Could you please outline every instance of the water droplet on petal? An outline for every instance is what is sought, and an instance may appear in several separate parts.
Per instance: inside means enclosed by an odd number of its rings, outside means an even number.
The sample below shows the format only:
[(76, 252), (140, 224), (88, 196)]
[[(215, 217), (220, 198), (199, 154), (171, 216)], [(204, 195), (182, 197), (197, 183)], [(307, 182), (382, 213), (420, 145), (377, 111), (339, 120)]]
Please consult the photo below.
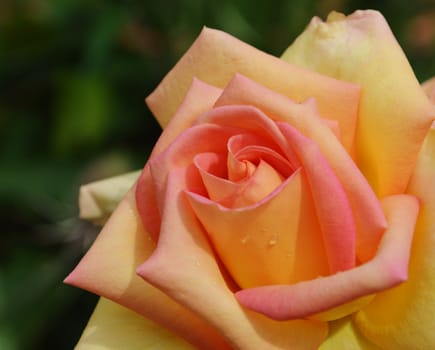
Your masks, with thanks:
[(272, 247), (276, 245), (278, 241), (278, 237), (275, 235), (274, 235), (269, 239), (268, 244), (271, 248)]
[(250, 237), (248, 236), (250, 235), (248, 235), (244, 236), (241, 240), (241, 243), (244, 244), (246, 244), (248, 241)]

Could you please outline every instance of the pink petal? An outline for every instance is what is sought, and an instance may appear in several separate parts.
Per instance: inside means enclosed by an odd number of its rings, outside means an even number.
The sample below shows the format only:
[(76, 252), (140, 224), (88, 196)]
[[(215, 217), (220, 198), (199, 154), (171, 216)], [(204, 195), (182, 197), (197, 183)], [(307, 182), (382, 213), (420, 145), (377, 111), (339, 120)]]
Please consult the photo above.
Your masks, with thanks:
[[(194, 157), (200, 153), (226, 153), (228, 139), (238, 131), (237, 129), (208, 124), (203, 125), (197, 125), (186, 130), (162, 153), (152, 158), (149, 163), (152, 179), (152, 184), (155, 190), (157, 201), (157, 207), (161, 213), (164, 207), (165, 191), (167, 176), (171, 169), (179, 167), (184, 167), (193, 163)], [(206, 190), (203, 186), (200, 180), (199, 174), (194, 178), (194, 173), (191, 174), (190, 182), (195, 188), (195, 192), (206, 194)]]
[[(217, 98), (220, 94), (222, 90), (204, 83), (197, 79), (193, 79), (184, 99), (159, 138), (151, 154), (150, 159), (161, 152), (184, 130), (191, 126), (194, 120), (197, 116), (211, 108)], [(137, 183), (136, 189), (137, 207), (144, 225), (149, 231), (153, 239), (157, 240), (160, 229), (160, 213), (158, 209), (156, 196), (152, 182), (149, 163), (147, 163)]]
[[(207, 197), (214, 201), (219, 202), (225, 201), (226, 203), (227, 198), (232, 198), (239, 189), (240, 185), (226, 179), (226, 161), (227, 157), (224, 155), (212, 153), (201, 153), (194, 158), (194, 163), (199, 172), (206, 190), (207, 190)], [(215, 164), (223, 164), (225, 174), (222, 176), (215, 175), (215, 171), (211, 172), (210, 167), (216, 168)], [(219, 166), (220, 169), (223, 166)]]
[(266, 161), (285, 177), (290, 176), (295, 169), (283, 155), (278, 146), (269, 138), (265, 139), (251, 134), (240, 134), (230, 138), (228, 145), (228, 155), (233, 159), (245, 159), (253, 162), (257, 162), (261, 159)]
[(308, 179), (322, 233), (327, 254), (330, 271), (332, 273), (347, 270), (355, 266), (355, 252), (356, 230), (355, 224), (351, 207), (345, 192), (333, 171), (315, 143), (301, 134), (297, 130), (286, 123), (279, 123), (279, 127), (295, 151), (298, 155)]
[(286, 140), (279, 129), (275, 121), (274, 121), (260, 109), (257, 108), (248, 104), (242, 105), (219, 106), (204, 114), (198, 118), (197, 122), (200, 124), (210, 124), (219, 125), (223, 127), (236, 128), (242, 129), (244, 133), (250, 132), (265, 140), (269, 140), (277, 145), (272, 148), (284, 155), (288, 160), (293, 168), (295, 169), (299, 167), (299, 162), (296, 156), (292, 150), (288, 145)]

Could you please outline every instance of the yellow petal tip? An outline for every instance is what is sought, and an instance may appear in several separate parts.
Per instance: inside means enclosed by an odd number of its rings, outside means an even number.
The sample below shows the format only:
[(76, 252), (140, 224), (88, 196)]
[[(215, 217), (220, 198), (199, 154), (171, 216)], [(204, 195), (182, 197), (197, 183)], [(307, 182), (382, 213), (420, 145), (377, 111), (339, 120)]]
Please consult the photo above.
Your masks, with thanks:
[(347, 16), (342, 13), (334, 11), (331, 11), (327, 17), (327, 22), (332, 22), (344, 20), (346, 17)]

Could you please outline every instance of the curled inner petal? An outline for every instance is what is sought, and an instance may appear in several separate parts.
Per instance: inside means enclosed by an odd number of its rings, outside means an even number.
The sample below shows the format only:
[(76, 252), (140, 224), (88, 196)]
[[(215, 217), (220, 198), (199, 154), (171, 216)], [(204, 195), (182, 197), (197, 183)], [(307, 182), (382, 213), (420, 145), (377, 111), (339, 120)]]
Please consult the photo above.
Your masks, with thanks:
[(195, 157), (194, 163), (199, 172), (210, 199), (219, 203), (227, 207), (240, 207), (252, 204), (258, 202), (274, 190), (281, 184), (283, 177), (271, 166), (266, 162), (260, 159), (258, 166), (251, 163), (253, 169), (251, 174), (251, 172), (239, 181), (232, 181), (224, 177), (227, 171), (224, 167), (225, 159), (224, 155), (209, 153), (203, 153)]
[(188, 199), (196, 215), (204, 227), (218, 254), (232, 276), (240, 286), (244, 288), (262, 285), (281, 283), (295, 283), (299, 281), (306, 280), (329, 274), (324, 248), (317, 219), (305, 176), (300, 169), (263, 199), (252, 205), (233, 209), (221, 205), (195, 193), (188, 192)]

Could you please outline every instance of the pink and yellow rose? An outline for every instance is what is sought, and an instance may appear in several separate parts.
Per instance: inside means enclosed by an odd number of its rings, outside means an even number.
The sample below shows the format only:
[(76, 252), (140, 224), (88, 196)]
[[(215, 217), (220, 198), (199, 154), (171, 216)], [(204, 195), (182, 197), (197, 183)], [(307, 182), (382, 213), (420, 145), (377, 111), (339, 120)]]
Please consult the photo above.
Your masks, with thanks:
[[(279, 59), (264, 53), (220, 31), (204, 28), (197, 40), (146, 101), (164, 130), (141, 174), (105, 181), (82, 188), (82, 216), (101, 218), (108, 203), (117, 202), (116, 185), (134, 184), (102, 229), (97, 241), (65, 281), (103, 296), (77, 348), (94, 349), (136, 348), (265, 349), (430, 349), (435, 347), (435, 264), (431, 256), (435, 255), (435, 189), (430, 185), (435, 173), (434, 107), (421, 88), (384, 18), (376, 11), (358, 11), (348, 17), (332, 12), (325, 23), (316, 17)], [(429, 82), (426, 86), (428, 96), (434, 96)]]

